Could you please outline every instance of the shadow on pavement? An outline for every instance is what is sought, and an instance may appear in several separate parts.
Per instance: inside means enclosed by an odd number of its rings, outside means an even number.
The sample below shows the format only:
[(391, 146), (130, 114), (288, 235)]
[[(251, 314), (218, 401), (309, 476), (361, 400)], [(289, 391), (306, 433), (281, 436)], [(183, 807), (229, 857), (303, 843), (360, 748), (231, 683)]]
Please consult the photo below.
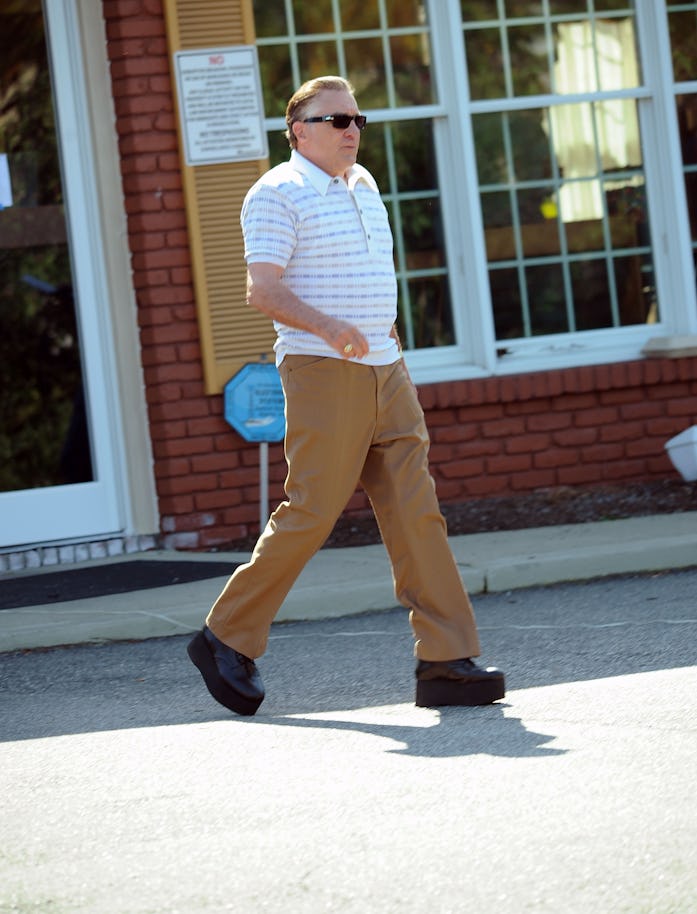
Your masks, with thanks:
[[(498, 703), (486, 708), (448, 708), (437, 711), (438, 722), (427, 726), (372, 723), (355, 720), (281, 717), (259, 718), (256, 723), (276, 726), (351, 731), (380, 737), (403, 744), (402, 748), (386, 750), (393, 754), (434, 758), (457, 757), (482, 754), (501, 757), (547, 757), (565, 754), (565, 750), (546, 748), (543, 744), (553, 740), (554, 736), (534, 732), (527, 729), (519, 718), (504, 715), (510, 704)], [(478, 726), (474, 728), (470, 726), (475, 720)]]

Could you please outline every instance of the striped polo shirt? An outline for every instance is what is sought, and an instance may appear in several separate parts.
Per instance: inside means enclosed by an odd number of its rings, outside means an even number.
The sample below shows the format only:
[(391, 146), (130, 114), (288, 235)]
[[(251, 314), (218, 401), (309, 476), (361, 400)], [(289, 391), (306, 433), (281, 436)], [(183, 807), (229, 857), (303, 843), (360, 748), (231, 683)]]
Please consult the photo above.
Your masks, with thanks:
[[(386, 210), (373, 177), (361, 165), (353, 165), (347, 181), (330, 176), (293, 149), (290, 160), (271, 169), (255, 183), (246, 196), (241, 213), (246, 263), (269, 262), (283, 268), (283, 281), (300, 299), (324, 313), (354, 324), (368, 340), (371, 351), (360, 362), (371, 365), (388, 365), (399, 359), (399, 351), (390, 331), (396, 319), (397, 288), (393, 260), (392, 237)], [(274, 320), (277, 339), (274, 348), (278, 365), (287, 354), (305, 354), (341, 358), (321, 337)]]

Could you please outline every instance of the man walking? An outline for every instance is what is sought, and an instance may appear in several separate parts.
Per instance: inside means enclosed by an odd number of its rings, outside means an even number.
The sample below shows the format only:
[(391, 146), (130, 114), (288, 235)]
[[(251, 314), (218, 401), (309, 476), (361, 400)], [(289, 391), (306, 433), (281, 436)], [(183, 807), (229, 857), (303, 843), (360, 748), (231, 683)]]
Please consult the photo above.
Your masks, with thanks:
[(204, 627), (187, 648), (214, 699), (239, 714), (254, 714), (264, 698), (264, 688), (254, 660), (265, 652), (270, 626), (289, 590), (311, 556), (322, 546), (359, 482), (368, 495), (392, 564), (396, 596), (408, 608), (415, 639), (417, 704), (427, 706), (488, 704), (504, 696), (504, 676), (499, 670), (479, 668), (472, 660), (480, 651), (473, 611), (449, 546), (428, 465), (428, 435), (416, 392), (403, 362), (395, 325), (397, 295), (390, 226), (375, 180), (357, 161), (360, 137), (367, 120), (359, 112), (350, 83), (330, 75), (309, 81), (297, 90), (287, 105), (286, 118), (291, 160), (266, 172), (247, 194), (241, 216), (248, 273), (248, 303), (273, 319), (277, 337), (274, 349), (286, 401), (286, 498), (272, 515), (248, 563), (237, 568), (210, 611)]

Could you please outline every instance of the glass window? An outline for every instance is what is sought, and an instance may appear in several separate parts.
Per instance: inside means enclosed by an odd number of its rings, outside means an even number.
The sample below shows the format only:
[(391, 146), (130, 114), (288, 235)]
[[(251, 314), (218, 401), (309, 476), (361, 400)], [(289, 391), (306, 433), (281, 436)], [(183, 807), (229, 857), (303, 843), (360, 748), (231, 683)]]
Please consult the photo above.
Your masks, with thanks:
[[(523, 110), (507, 108), (506, 98), (540, 95), (552, 96), (618, 91), (639, 86), (640, 78), (632, 4), (604, 4), (602, 19), (598, 2), (550, 2), (550, 15), (545, 17), (541, 3), (488, 4), (489, 18), (484, 19), (484, 5), (462, 1), (464, 42), (474, 99), (500, 100), (499, 112), (474, 113), (473, 126), (496, 333), (499, 340), (622, 326), (657, 320), (640, 131), (636, 99), (619, 98), (569, 104), (562, 102)], [(501, 67), (485, 65), (492, 55)]]
[(565, 2), (550, 0), (551, 15), (545, 16), (541, 2), (478, 3), (461, 0), (462, 21), (471, 96), (474, 100), (585, 92), (607, 91), (637, 87), (640, 83), (636, 45), (633, 3), (595, 3), (591, 12), (589, 4), (580, 0)]
[(32, 489), (93, 480), (93, 475), (63, 193), (42, 11), (38, 3), (16, 3), (0, 13), (0, 313), (2, 320), (0, 348), (0, 491)]
[[(475, 347), (486, 346), (488, 315), (478, 313), (491, 305), (498, 351), (523, 351), (501, 342), (559, 334), (636, 328), (616, 339), (640, 339), (642, 326), (662, 320), (656, 290), (650, 215), (662, 215), (663, 201), (648, 191), (661, 185), (647, 169), (664, 167), (645, 158), (643, 131), (657, 122), (653, 96), (666, 87), (643, 85), (636, 7), (654, 0), (470, 0), (445, 4), (438, 0), (335, 0), (309, 4), (302, 0), (254, 0), (267, 117), (276, 119), (269, 136), (272, 162), (287, 158), (288, 148), (279, 125), (287, 97), (303, 79), (334, 69), (355, 84), (360, 106), (372, 115), (362, 141), (361, 161), (375, 174), (390, 214), (395, 241), (395, 261), (399, 283), (399, 325), (407, 349), (457, 345), (481, 366), (492, 361)], [(693, 248), (697, 256), (697, 2), (666, 3), (679, 119)], [(483, 231), (484, 266), (470, 243), (464, 248), (460, 233), (466, 220), (465, 233)], [(459, 164), (474, 149), (477, 176), (464, 175)], [(648, 53), (654, 51), (653, 35), (641, 36)], [(452, 57), (452, 33), (457, 37), (461, 57)], [(464, 270), (452, 270), (447, 257), (463, 262)]]
[[(697, 272), (697, 88), (693, 85), (688, 92), (682, 92), (676, 96), (677, 117), (679, 126), (692, 245), (696, 272)], [(697, 3), (668, 3), (668, 11), (674, 81), (680, 83), (697, 82)]]
[[(254, 0), (262, 83), (267, 117), (282, 117), (288, 97), (303, 80), (327, 73), (340, 73), (356, 87), (357, 100), (362, 109), (411, 109), (415, 119), (381, 122), (371, 119), (361, 141), (361, 161), (375, 176), (390, 214), (395, 244), (395, 261), (398, 283), (398, 324), (405, 349), (419, 349), (452, 344), (455, 340), (440, 190), (431, 117), (419, 114), (419, 107), (435, 103), (429, 28), (424, 3), (413, 0), (345, 0), (309, 4), (297, 0), (289, 7), (285, 4), (276, 4), (271, 18), (266, 0)], [(270, 160), (273, 165), (288, 158), (288, 143), (280, 129), (269, 134)]]

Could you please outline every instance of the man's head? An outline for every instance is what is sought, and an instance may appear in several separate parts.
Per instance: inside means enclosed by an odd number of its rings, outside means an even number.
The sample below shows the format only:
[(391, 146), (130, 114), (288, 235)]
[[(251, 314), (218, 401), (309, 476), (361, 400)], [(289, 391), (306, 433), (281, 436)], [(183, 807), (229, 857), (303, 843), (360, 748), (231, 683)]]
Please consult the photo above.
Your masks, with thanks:
[[(287, 136), (291, 146), (323, 170), (334, 176), (344, 175), (356, 161), (360, 139), (360, 128), (353, 117), (359, 113), (350, 82), (335, 76), (325, 76), (308, 81), (297, 90), (288, 103), (286, 111)], [(347, 115), (352, 118), (345, 127), (340, 127), (332, 120), (320, 120), (321, 117)]]

